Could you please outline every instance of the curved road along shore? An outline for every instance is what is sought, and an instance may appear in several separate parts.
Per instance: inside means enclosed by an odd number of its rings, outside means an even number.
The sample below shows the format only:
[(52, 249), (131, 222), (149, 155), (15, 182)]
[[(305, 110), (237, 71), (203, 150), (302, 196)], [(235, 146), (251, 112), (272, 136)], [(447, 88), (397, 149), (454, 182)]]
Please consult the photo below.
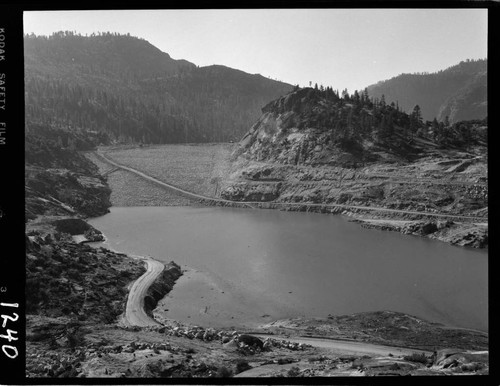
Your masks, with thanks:
[[(393, 362), (392, 356), (395, 359), (416, 353), (430, 356), (433, 352), (416, 349), (388, 346), (359, 342), (354, 342), (322, 338), (313, 338), (300, 337), (296, 338), (282, 338), (290, 342), (307, 344), (330, 351), (334, 355), (366, 355), (376, 357), (391, 357), (391, 361)], [(256, 367), (235, 375), (235, 377), (265, 377), (277, 371), (288, 370), (292, 367), (297, 365), (295, 362), (287, 365), (273, 364), (267, 364)], [(341, 375), (345, 376), (360, 375), (357, 369), (352, 369)], [(280, 340), (282, 337), (270, 335), (252, 334), (261, 338), (269, 337)]]
[[(151, 258), (145, 258), (147, 265), (147, 271), (133, 283), (128, 296), (125, 314), (122, 319), (122, 323), (128, 326), (135, 326), (144, 327), (162, 325), (146, 314), (144, 307), (144, 299), (150, 286), (164, 269), (164, 264)], [(430, 355), (431, 352), (423, 350), (381, 345), (359, 342), (353, 342), (342, 340), (302, 337), (296, 338), (282, 338), (288, 341), (292, 342), (309, 344), (313, 346), (327, 349), (341, 353), (369, 354), (376, 355), (409, 355), (416, 352)], [(270, 337), (276, 339), (280, 339), (279, 336), (252, 333), (252, 335), (262, 338)]]
[(295, 343), (299, 343), (308, 344), (313, 346), (341, 352), (345, 354), (348, 353), (359, 354), (388, 356), (389, 354), (401, 356), (406, 355), (410, 355), (413, 353), (432, 355), (431, 351), (409, 348), (382, 345), (369, 343), (323, 338), (306, 337), (288, 338), (289, 337), (283, 338), (279, 336), (261, 334), (252, 334), (262, 339), (267, 337), (280, 340), (281, 339)]
[(297, 203), (263, 202), (243, 202), (227, 200), (219, 198), (205, 196), (191, 192), (185, 190), (164, 182), (135, 169), (118, 163), (112, 160), (100, 152), (92, 152), (98, 157), (102, 159), (106, 162), (116, 167), (133, 173), (141, 177), (188, 197), (200, 200), (205, 200), (215, 202), (226, 203), (232, 205), (240, 205), (249, 207), (255, 209), (254, 205), (258, 207), (259, 205), (266, 204), (281, 206), (303, 206), (318, 207), (350, 209), (406, 214), (415, 215), (421, 215), (437, 217), (464, 219), (474, 220), (482, 222), (488, 219), (483, 217), (462, 215), (456, 215), (441, 213), (436, 213), (402, 210), (379, 207), (372, 207), (336, 204)]
[[(278, 339), (284, 339), (291, 342), (307, 344), (312, 346), (329, 350), (339, 354), (347, 354), (389, 356), (389, 354), (399, 356), (410, 355), (414, 353), (424, 353), (429, 356), (431, 352), (425, 350), (391, 346), (326, 338), (306, 337), (300, 337), (292, 338), (276, 336), (267, 334), (251, 333), (253, 335), (263, 339), (267, 337)], [(147, 263), (147, 271), (135, 281), (130, 289), (127, 301), (125, 313), (120, 322), (127, 326), (134, 326), (145, 327), (162, 325), (145, 313), (144, 302), (145, 297), (149, 288), (159, 275), (163, 272), (165, 265), (158, 261), (151, 258), (139, 257)]]
[(147, 265), (147, 271), (133, 283), (128, 296), (125, 314), (122, 319), (122, 321), (125, 325), (132, 326), (138, 326), (142, 327), (160, 325), (158, 322), (146, 314), (144, 306), (144, 300), (148, 290), (151, 285), (162, 272), (164, 268), (164, 264), (151, 258), (144, 258)]

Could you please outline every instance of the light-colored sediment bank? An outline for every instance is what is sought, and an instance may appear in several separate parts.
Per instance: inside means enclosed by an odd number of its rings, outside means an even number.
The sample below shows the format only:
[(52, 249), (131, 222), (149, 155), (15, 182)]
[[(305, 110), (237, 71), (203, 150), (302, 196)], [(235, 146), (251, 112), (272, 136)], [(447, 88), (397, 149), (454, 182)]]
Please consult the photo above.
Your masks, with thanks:
[(287, 208), (292, 209), (306, 207), (312, 210), (327, 211), (357, 211), (376, 212), (401, 215), (405, 215), (422, 216), (438, 218), (474, 220), (479, 222), (484, 221), (483, 217), (464, 215), (455, 215), (443, 213), (437, 213), (405, 210), (377, 207), (373, 207), (354, 205), (336, 204), (277, 202), (269, 202), (251, 201), (241, 202), (206, 196), (188, 191), (157, 179), (136, 169), (118, 163), (101, 152), (93, 153), (99, 158), (117, 168), (128, 171), (145, 179), (159, 185), (185, 197), (206, 203), (216, 204), (227, 206), (234, 206), (254, 208), (259, 208), (278, 209)]
[(224, 204), (230, 206), (238, 206), (254, 208), (250, 203), (240, 203), (228, 200), (211, 197), (206, 196), (188, 191), (170, 184), (166, 183), (135, 169), (118, 163), (112, 160), (108, 157), (101, 153), (96, 153), (98, 157), (112, 165), (118, 168), (128, 171), (137, 175), (147, 180), (155, 183), (176, 193), (186, 197), (192, 199), (205, 202), (209, 202), (217, 204)]
[[(373, 344), (362, 342), (353, 342), (344, 340), (307, 337), (295, 337), (291, 338), (285, 338), (292, 343), (307, 344), (316, 347), (323, 348), (336, 353), (346, 354), (349, 353), (363, 355), (381, 355), (386, 356), (390, 354), (403, 356), (404, 355), (410, 355), (414, 353), (430, 355), (433, 352), (417, 349)], [(255, 334), (255, 336), (262, 338), (269, 337), (268, 335)]]

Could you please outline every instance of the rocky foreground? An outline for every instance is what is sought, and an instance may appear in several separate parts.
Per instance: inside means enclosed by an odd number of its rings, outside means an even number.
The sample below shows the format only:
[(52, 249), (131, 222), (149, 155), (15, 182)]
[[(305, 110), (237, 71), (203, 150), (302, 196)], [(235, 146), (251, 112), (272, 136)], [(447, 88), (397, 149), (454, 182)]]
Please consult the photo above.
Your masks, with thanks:
[(143, 328), (122, 323), (131, 285), (145, 272), (144, 260), (100, 248), (89, 247), (84, 242), (103, 239), (101, 233), (81, 219), (56, 216), (41, 216), (28, 223), (26, 264), (27, 296), (27, 351), (26, 376), (30, 378), (57, 377), (153, 377), (312, 377), (319, 376), (489, 374), (488, 337), (486, 333), (460, 329), (453, 329), (396, 312), (378, 312), (310, 319), (282, 320), (267, 324), (257, 331), (205, 328), (159, 317), (155, 312), (156, 303), (169, 292), (182, 272), (175, 263), (170, 263), (149, 288), (144, 300), (146, 314), (156, 318), (156, 325)]
[[(472, 331), (448, 329), (407, 315), (390, 312), (369, 313), (310, 320), (298, 319), (272, 322), (258, 331), (204, 328), (166, 319), (157, 319), (159, 325), (142, 328), (124, 325), (120, 322), (131, 283), (144, 273), (143, 261), (101, 248), (96, 249), (73, 241), (63, 232), (48, 234), (32, 231), (27, 241), (27, 289), (31, 295), (27, 299), (27, 352), (26, 377), (186, 377), (274, 376), (281, 377), (369, 375), (485, 374), (489, 371), (487, 334)], [(146, 298), (146, 310), (153, 308), (156, 300), (166, 295), (172, 286), (172, 279), (182, 274), (174, 263), (152, 287)], [(343, 342), (361, 344), (362, 349), (352, 348), (345, 350), (324, 345), (324, 339), (339, 339)], [(300, 340), (311, 337), (323, 339), (323, 345), (317, 348), (314, 342)], [(382, 351), (377, 347), (372, 344), (385, 345)]]

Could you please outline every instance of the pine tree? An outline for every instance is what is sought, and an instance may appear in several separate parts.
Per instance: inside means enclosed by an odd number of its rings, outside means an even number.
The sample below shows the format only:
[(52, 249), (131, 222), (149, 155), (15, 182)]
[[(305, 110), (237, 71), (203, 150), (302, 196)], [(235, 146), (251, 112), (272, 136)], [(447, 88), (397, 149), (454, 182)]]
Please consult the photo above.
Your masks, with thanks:
[(433, 130), (437, 129), (439, 125), (437, 120), (435, 116), (435, 118), (433, 120), (431, 125)]
[(368, 101), (369, 99), (368, 89), (366, 87), (363, 92), (364, 97), (365, 101)]
[(355, 90), (353, 96), (354, 102), (357, 104), (359, 104), (361, 100), (360, 96), (357, 90)]
[(380, 103), (381, 107), (385, 107), (386, 105), (385, 96), (383, 93), (380, 100)]
[(419, 128), (421, 128), (423, 124), (422, 114), (419, 105), (415, 105), (415, 106), (410, 116), (410, 130), (412, 134), (415, 134)]

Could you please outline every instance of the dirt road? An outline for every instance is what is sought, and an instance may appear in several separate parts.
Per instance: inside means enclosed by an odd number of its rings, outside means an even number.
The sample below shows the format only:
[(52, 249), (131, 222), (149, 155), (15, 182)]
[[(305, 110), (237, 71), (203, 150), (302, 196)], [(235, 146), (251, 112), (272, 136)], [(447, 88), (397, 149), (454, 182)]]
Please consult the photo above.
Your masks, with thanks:
[[(367, 343), (332, 339), (301, 337), (296, 338), (283, 338), (287, 341), (294, 343), (300, 343), (312, 345), (312, 346), (326, 349), (344, 355), (349, 354), (386, 356), (390, 354), (397, 356), (410, 355), (413, 353), (424, 353), (429, 356), (432, 352), (417, 349), (388, 346)], [(282, 339), (278, 336), (269, 335), (263, 334), (251, 334), (263, 339), (267, 337), (278, 339)]]
[[(416, 353), (424, 353), (428, 356), (432, 354), (431, 352), (414, 349), (409, 349), (397, 347), (378, 345), (360, 342), (354, 342), (330, 339), (301, 337), (297, 338), (285, 338), (286, 341), (308, 344), (328, 352), (329, 355), (338, 356), (368, 356), (378, 358), (382, 366), (387, 362), (393, 363), (403, 361), (402, 357)], [(278, 373), (282, 373), (288, 371), (294, 367), (301, 369), (308, 369), (312, 365), (305, 360), (300, 360), (289, 364), (267, 364), (258, 366), (238, 374), (234, 377), (268, 377)], [(351, 366), (345, 368), (336, 370), (334, 376), (359, 376), (364, 375), (363, 372)], [(279, 339), (279, 336), (259, 334), (251, 334), (260, 338), (271, 337)]]
[(139, 326), (141, 327), (159, 325), (155, 320), (146, 314), (144, 306), (144, 299), (148, 289), (164, 268), (164, 264), (150, 258), (144, 258), (147, 265), (147, 271), (133, 283), (128, 296), (125, 314), (122, 319), (122, 323), (128, 326)]
[(464, 219), (480, 221), (484, 221), (484, 218), (475, 216), (459, 215), (455, 215), (443, 213), (438, 213), (415, 211), (403, 210), (378, 207), (371, 207), (350, 205), (336, 204), (299, 203), (262, 202), (243, 202), (227, 200), (218, 198), (205, 196), (190, 192), (159, 180), (133, 168), (122, 165), (112, 160), (100, 152), (94, 154), (115, 167), (128, 171), (184, 196), (198, 200), (204, 200), (235, 205), (247, 206), (251, 208), (259, 207), (262, 204), (270, 204), (274, 206), (306, 206), (313, 207), (340, 208), (348, 210), (360, 210), (395, 213), (401, 214), (420, 215), (448, 218)]
[(107, 157), (101, 153), (94, 153), (99, 157), (115, 167), (128, 171), (137, 175), (145, 179), (153, 182), (177, 193), (187, 197), (192, 198), (196, 200), (206, 200), (216, 202), (231, 204), (238, 204), (252, 208), (254, 208), (251, 205), (243, 202), (241, 203), (233, 201), (215, 198), (202, 195), (191, 192), (164, 182), (137, 170), (115, 162)]

